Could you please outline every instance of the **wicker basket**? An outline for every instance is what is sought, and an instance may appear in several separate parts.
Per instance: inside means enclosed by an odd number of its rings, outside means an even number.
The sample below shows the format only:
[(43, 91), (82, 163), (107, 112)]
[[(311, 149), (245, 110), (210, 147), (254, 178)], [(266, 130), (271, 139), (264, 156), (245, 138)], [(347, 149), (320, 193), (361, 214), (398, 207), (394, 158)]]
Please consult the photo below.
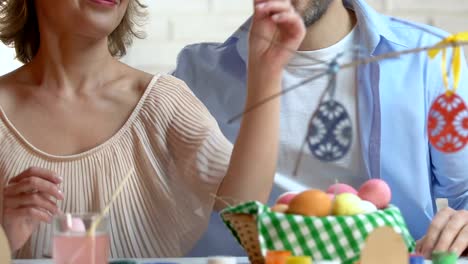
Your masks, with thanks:
[(258, 238), (259, 238), (255, 216), (246, 214), (234, 214), (228, 213), (223, 215), (223, 218), (228, 221), (236, 231), (238, 235), (239, 242), (246, 252), (249, 258), (249, 261), (253, 264), (264, 264), (265, 260), (262, 254)]
[(249, 259), (252, 264), (264, 264), (267, 250), (288, 250), (294, 255), (300, 255), (310, 256), (315, 260), (340, 260), (345, 264), (354, 263), (359, 257), (361, 248), (368, 234), (374, 229), (381, 226), (389, 226), (402, 235), (410, 253), (414, 249), (415, 243), (408, 231), (400, 212), (397, 208), (392, 206), (385, 210), (365, 215), (342, 217), (331, 216), (322, 218), (297, 216), (277, 213), (270, 211), (269, 207), (257, 202), (250, 202), (226, 209), (220, 214), (223, 220), (234, 236), (247, 253)]

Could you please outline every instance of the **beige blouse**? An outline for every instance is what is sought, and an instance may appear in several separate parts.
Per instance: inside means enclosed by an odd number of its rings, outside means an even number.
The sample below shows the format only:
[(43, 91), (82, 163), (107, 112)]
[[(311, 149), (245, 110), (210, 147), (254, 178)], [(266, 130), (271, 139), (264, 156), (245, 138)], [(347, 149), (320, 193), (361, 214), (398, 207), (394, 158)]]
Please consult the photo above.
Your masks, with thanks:
[[(111, 248), (111, 258), (181, 257), (190, 250), (206, 229), (214, 203), (214, 197), (226, 172), (233, 146), (221, 133), (216, 122), (209, 112), (187, 87), (183, 82), (169, 75), (159, 75), (154, 77), (141, 99), (126, 123), (117, 133), (104, 143), (84, 153), (68, 156), (56, 156), (45, 153), (28, 143), (13, 126), (2, 110), (0, 122), (0, 174), (3, 186), (13, 177), (31, 166), (37, 166), (55, 171), (64, 178), (62, 185), (65, 198), (59, 205), (63, 212), (96, 212), (105, 207), (117, 187), (129, 169), (133, 167), (135, 171), (122, 192), (109, 212)], [(51, 225), (41, 224), (28, 242), (17, 254), (16, 258), (41, 258), (51, 247)]]

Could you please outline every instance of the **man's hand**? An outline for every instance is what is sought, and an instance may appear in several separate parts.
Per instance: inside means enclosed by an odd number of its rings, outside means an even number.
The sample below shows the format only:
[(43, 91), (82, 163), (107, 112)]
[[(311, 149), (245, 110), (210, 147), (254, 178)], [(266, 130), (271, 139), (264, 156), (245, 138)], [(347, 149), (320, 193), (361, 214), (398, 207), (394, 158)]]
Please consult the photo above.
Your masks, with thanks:
[(416, 251), (421, 254), (423, 254), (427, 259), (431, 258), (432, 252), (439, 251), (454, 252), (460, 256), (468, 247), (468, 211), (464, 210), (456, 211), (450, 208), (445, 208), (436, 215), (426, 235), (422, 239), (417, 242)]

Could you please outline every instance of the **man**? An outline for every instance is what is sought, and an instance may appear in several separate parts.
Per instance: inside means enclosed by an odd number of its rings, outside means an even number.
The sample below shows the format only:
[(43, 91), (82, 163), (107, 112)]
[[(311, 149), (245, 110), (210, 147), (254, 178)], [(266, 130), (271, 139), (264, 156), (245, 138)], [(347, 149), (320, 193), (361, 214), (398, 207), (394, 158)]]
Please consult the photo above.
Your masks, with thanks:
[[(368, 178), (379, 178), (388, 182), (393, 192), (392, 203), (400, 208), (412, 234), (418, 240), (418, 250), (428, 257), (436, 250), (453, 251), (460, 255), (468, 246), (468, 147), (455, 153), (442, 153), (429, 144), (426, 127), (429, 109), (435, 98), (444, 92), (441, 69), (441, 57), (431, 60), (426, 53), (422, 52), (339, 70), (337, 77), (334, 99), (347, 110), (346, 123), (351, 124), (351, 136), (341, 139), (337, 136), (335, 142), (342, 142), (342, 153), (333, 160), (325, 160), (318, 151), (312, 152), (307, 148), (296, 180), (310, 187), (323, 189), (337, 180), (357, 187)], [(362, 0), (293, 0), (296, 9), (301, 13), (308, 29), (306, 37), (299, 50), (285, 70), (283, 85), (286, 89), (324, 71), (329, 65), (322, 62), (333, 61), (338, 53), (343, 55), (336, 59), (341, 65), (356, 59), (354, 51), (358, 51), (360, 58), (375, 57), (383, 54), (436, 44), (447, 34), (437, 29), (383, 16), (372, 9)], [(202, 100), (217, 119), (224, 134), (234, 142), (240, 122), (229, 123), (230, 118), (241, 112), (246, 95), (245, 82), (246, 78), (247, 36), (249, 21), (223, 44), (200, 44), (187, 47), (180, 54), (174, 75), (185, 80), (197, 96)], [(303, 144), (311, 113), (321, 103), (320, 98), (329, 81), (329, 77), (322, 77), (282, 96), (281, 129), (281, 147), (277, 173), (281, 176), (291, 176)], [(457, 93), (468, 103), (468, 73), (464, 62), (461, 80)], [(447, 198), (451, 208), (437, 212), (435, 198)], [(314, 151), (316, 134), (307, 141)]]

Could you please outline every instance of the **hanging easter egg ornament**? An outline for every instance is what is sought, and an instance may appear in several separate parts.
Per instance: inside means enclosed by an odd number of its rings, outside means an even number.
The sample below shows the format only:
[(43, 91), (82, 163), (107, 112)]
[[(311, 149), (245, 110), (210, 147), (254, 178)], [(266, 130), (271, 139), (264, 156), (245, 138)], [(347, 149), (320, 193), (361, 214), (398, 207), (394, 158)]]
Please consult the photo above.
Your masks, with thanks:
[(340, 103), (332, 100), (323, 103), (319, 106), (319, 110), (316, 116), (312, 121), (310, 125), (308, 139), (309, 148), (316, 158), (319, 160), (327, 162), (332, 162), (343, 158), (349, 151), (352, 141), (352, 130), (350, 118), (345, 109)]
[(334, 99), (334, 95), (336, 87), (336, 75), (337, 69), (334, 69), (331, 78), (327, 91), (329, 96), (329, 99), (319, 104), (318, 109), (313, 118), (311, 119), (308, 130), (307, 141), (309, 148), (314, 157), (319, 160), (325, 162), (334, 162), (344, 157), (349, 152), (352, 142), (352, 123), (349, 115), (347, 112), (345, 107)]
[(428, 124), (429, 138), (432, 145), (441, 151), (449, 153), (459, 151), (464, 148), (468, 141), (468, 111), (462, 98), (457, 95), (452, 93), (444, 94), (438, 97), (433, 104), (430, 110)]
[(440, 43), (433, 49), (429, 51), (429, 55), (432, 59), (436, 57), (438, 53), (442, 50), (442, 69), (443, 79), (446, 91), (445, 93), (436, 98), (430, 109), (428, 119), (428, 128), (429, 140), (433, 147), (445, 153), (454, 153), (463, 149), (468, 143), (468, 108), (464, 101), (456, 92), (460, 80), (461, 64), (461, 51), (459, 46), (454, 47), (452, 68), (454, 79), (453, 90), (449, 90), (449, 79), (446, 68), (446, 49), (437, 48), (437, 46), (460, 41), (468, 41), (468, 32), (454, 35), (447, 38)]

